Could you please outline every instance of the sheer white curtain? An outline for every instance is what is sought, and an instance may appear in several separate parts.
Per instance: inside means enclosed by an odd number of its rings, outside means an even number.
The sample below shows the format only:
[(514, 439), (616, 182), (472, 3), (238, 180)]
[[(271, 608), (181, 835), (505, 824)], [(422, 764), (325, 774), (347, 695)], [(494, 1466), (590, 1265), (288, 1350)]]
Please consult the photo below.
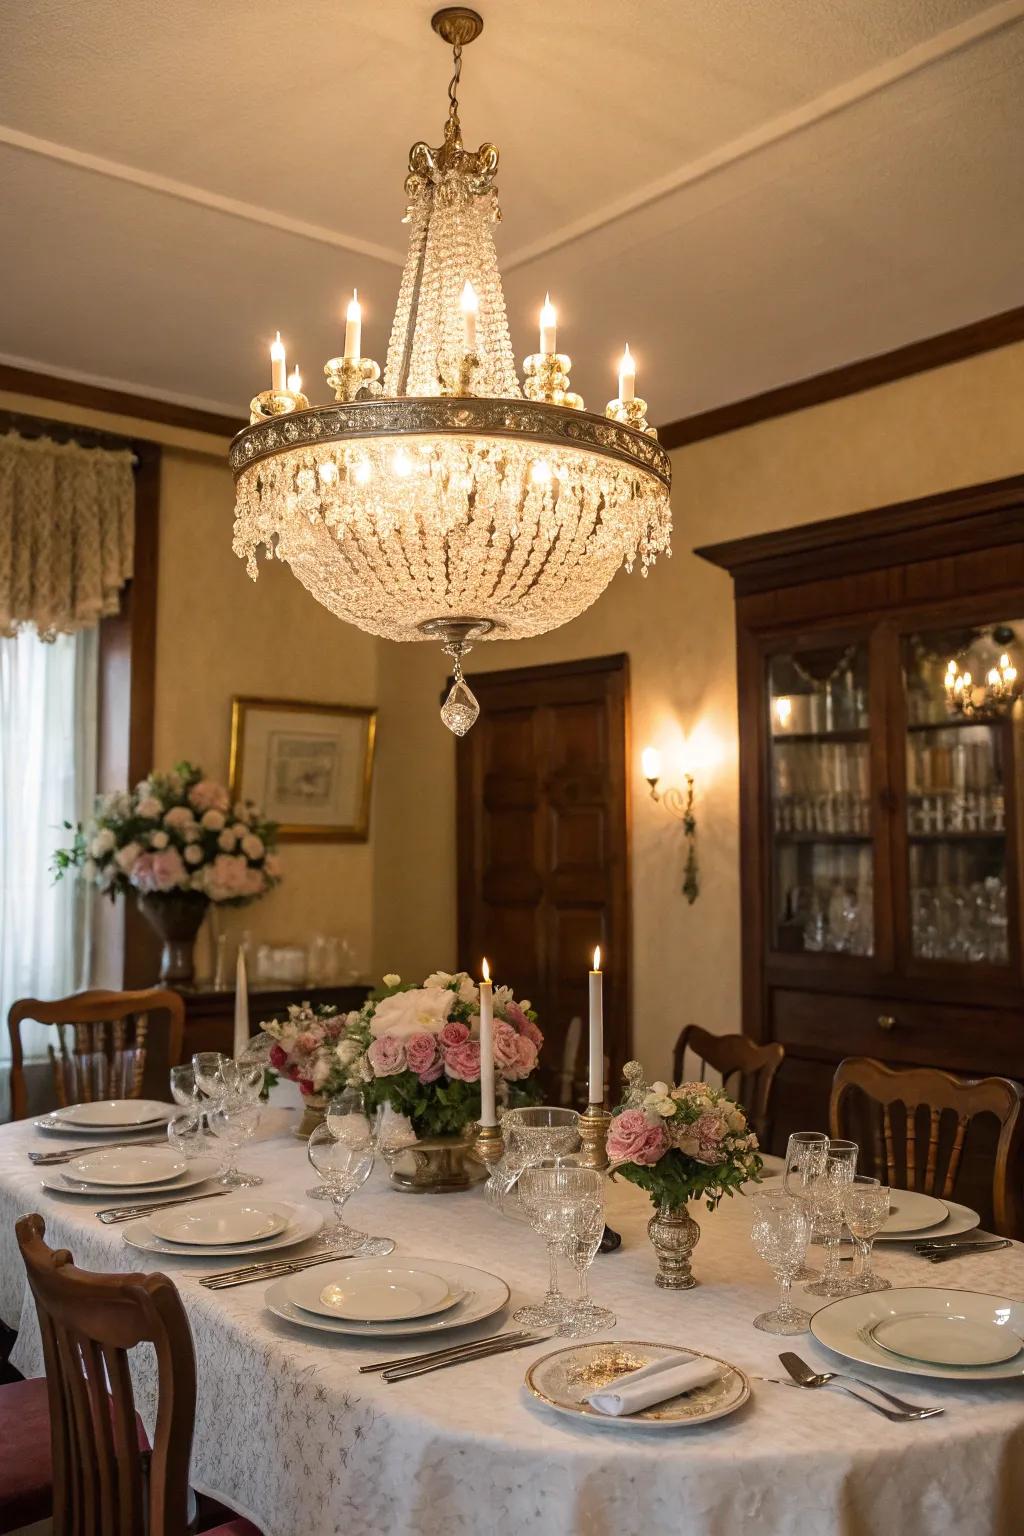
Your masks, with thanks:
[[(87, 985), (91, 897), (74, 876), (55, 883), (50, 870), (52, 850), (69, 839), (62, 823), (83, 820), (92, 809), (96, 788), (99, 630), (95, 627), (57, 636), (52, 643), (41, 643), (36, 630), (26, 626), (10, 638), (0, 638), (0, 1055), (0, 1063), (10, 1058), (7, 1013), (12, 1002), (21, 996), (59, 997)], [(29, 1026), (21, 1031), (27, 1055), (44, 1054), (49, 1034), (42, 1026)]]

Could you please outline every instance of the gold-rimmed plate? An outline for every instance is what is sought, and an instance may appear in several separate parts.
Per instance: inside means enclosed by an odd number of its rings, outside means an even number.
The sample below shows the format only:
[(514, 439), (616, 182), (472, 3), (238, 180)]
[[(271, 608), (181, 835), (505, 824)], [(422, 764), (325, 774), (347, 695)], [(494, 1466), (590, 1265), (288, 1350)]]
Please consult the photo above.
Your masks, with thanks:
[[(524, 1382), (534, 1397), (557, 1412), (593, 1423), (652, 1431), (677, 1430), (721, 1418), (742, 1406), (750, 1397), (750, 1384), (745, 1374), (729, 1362), (703, 1352), (646, 1341), (617, 1340), (571, 1345), (543, 1356), (529, 1367)], [(655, 1361), (672, 1358), (682, 1364), (691, 1359), (706, 1359), (721, 1365), (721, 1375), (714, 1381), (630, 1415), (610, 1416), (592, 1408), (585, 1399), (618, 1378)]]

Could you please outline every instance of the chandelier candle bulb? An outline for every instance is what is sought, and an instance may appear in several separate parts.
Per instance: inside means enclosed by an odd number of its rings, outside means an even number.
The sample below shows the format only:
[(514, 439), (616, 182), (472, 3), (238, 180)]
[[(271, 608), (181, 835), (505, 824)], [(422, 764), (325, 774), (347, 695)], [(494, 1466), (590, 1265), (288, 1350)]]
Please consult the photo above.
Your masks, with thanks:
[(593, 967), (589, 975), (589, 1080), (588, 1097), (591, 1105), (603, 1105), (604, 1099), (603, 997), (603, 975), (601, 969), (601, 953), (599, 945), (594, 952)]
[(548, 292), (540, 312), (540, 323), (539, 350), (542, 355), (553, 355), (556, 351), (556, 335), (557, 315)]
[(344, 357), (347, 361), (357, 361), (361, 354), (361, 308), (357, 295), (358, 290), (354, 289), (352, 298), (347, 306)]
[(483, 977), (479, 985), (480, 1003), (480, 1082), (481, 1104), (480, 1125), (485, 1127), (497, 1125), (495, 1090), (494, 1049), (493, 1040), (493, 984), (485, 958), (482, 965)]
[(627, 343), (620, 363), (618, 377), (618, 398), (624, 402), (633, 400), (635, 396), (636, 365), (630, 351)]
[(656, 748), (649, 746), (642, 750), (642, 769), (643, 777), (650, 783), (656, 783), (661, 777), (661, 754)]
[(288, 376), (287, 385), (288, 391), (295, 394), (301, 394), (302, 388), (302, 382), (300, 370), (296, 365)]
[(477, 295), (471, 283), (467, 280), (462, 290), (460, 303), (463, 315), (464, 333), (464, 342), (467, 353), (475, 352), (477, 345), (477, 320), (479, 309), (479, 303)]
[(286, 358), (285, 347), (278, 331), (270, 348), (270, 354), (272, 366), (272, 383), (271, 387), (274, 392), (284, 392), (287, 388), (286, 365)]

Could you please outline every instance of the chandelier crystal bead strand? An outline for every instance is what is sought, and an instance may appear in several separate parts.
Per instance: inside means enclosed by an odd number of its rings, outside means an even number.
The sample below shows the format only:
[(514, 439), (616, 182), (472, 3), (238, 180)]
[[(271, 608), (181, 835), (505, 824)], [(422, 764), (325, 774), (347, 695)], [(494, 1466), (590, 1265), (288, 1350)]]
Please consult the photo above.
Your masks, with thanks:
[(431, 25), (452, 48), (454, 64), (443, 143), (413, 145), (405, 185), (410, 239), (385, 365), (362, 356), (361, 309), (356, 294), (348, 304), (344, 354), (324, 365), (335, 403), (311, 406), (287, 372), (280, 336), (272, 346), (272, 388), (252, 399), (249, 426), (234, 439), (229, 455), (237, 486), (233, 547), (255, 579), (257, 550), (285, 561), (312, 595), (338, 617), (380, 637), (401, 641), (439, 640), (454, 662), (454, 684), (441, 716), (459, 736), (471, 727), (480, 709), (462, 674), (461, 660), (474, 641), (531, 637), (569, 622), (596, 600), (621, 565), (646, 569), (670, 546), (670, 464), (634, 390), (635, 361), (626, 350), (616, 396), (602, 416), (588, 411), (570, 383), (570, 356), (556, 350), (556, 311), (547, 297), (541, 311), (539, 349), (524, 360), (525, 389), (516, 372), (493, 236), (500, 213), (494, 181), (499, 155), (492, 143), (468, 151), (463, 144), (458, 100), (463, 48), (482, 31), (482, 18), (465, 7), (438, 11)]

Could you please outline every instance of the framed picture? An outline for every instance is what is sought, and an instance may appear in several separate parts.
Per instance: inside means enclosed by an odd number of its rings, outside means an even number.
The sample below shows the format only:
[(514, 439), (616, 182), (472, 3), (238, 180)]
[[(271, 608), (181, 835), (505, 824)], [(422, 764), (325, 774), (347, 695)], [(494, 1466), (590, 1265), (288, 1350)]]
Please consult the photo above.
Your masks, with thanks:
[(256, 800), (268, 818), (278, 823), (280, 841), (359, 842), (368, 839), (376, 718), (376, 711), (369, 707), (238, 696), (232, 702), (230, 790), (233, 799)]

